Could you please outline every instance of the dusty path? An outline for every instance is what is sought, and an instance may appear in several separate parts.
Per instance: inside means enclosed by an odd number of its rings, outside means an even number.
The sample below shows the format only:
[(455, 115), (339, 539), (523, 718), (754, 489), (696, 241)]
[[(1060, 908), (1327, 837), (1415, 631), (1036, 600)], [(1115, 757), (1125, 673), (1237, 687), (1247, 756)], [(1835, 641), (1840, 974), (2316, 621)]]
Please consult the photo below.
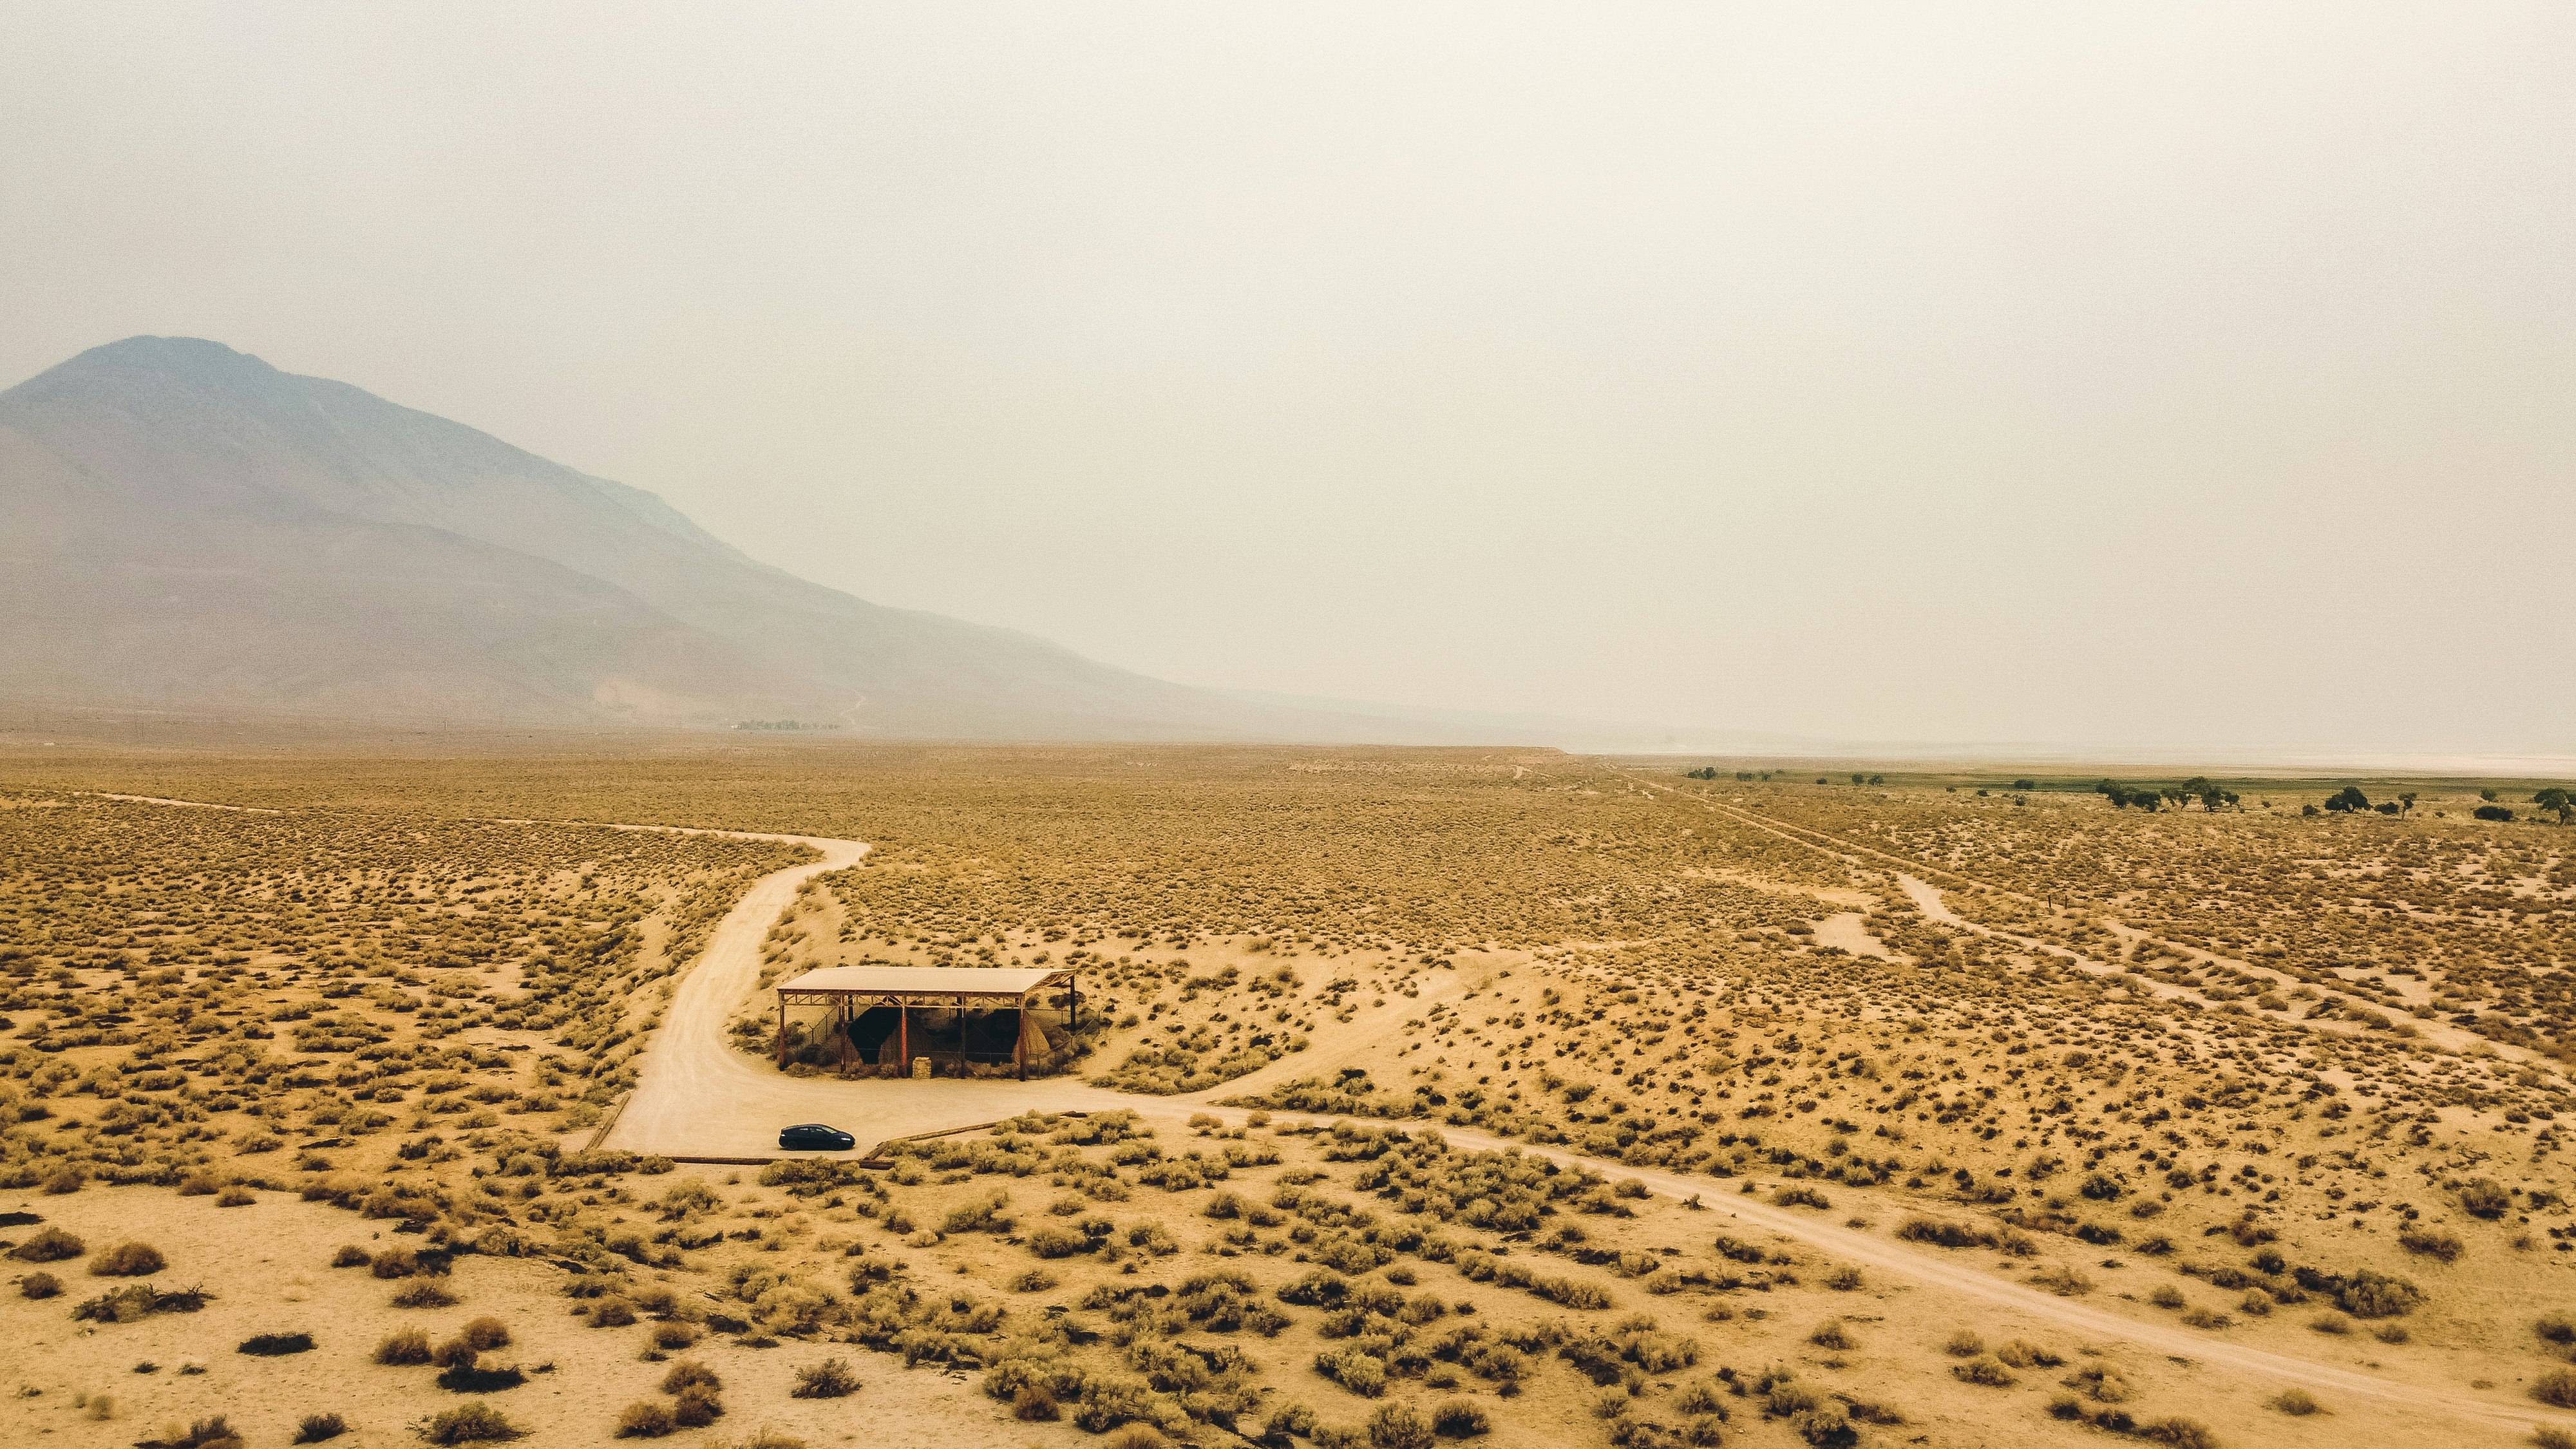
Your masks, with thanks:
[[(1982, 881), (1945, 867), (1929, 866), (1898, 855), (1654, 781), (1635, 779), (1641, 787), (1699, 803), (1712, 812), (1851, 865), (1904, 867), (1890, 872), (1921, 912), (1939, 923), (2046, 954), (2091, 974), (2121, 978), (2162, 998), (2194, 1002), (2213, 1010), (2222, 1005), (2191, 989), (2128, 973), (2125, 969), (2058, 944), (1969, 920), (1949, 907), (1939, 888), (1906, 872), (1917, 870), (1953, 878), (1973, 889), (2042, 908), (2056, 909), (2054, 902)], [(2563, 1070), (2553, 1059), (2443, 1023), (2411, 1018), (2407, 1023), (2420, 1040), (2458, 1053), (2488, 1046), (2504, 1059), (2553, 1071)], [(2096, 917), (2117, 936), (2166, 948), (2201, 964), (2221, 966), (2266, 978), (2288, 992), (2306, 983), (2269, 967), (2225, 957), (2103, 917)], [(2303, 1020), (2279, 1022), (2328, 1036), (2366, 1038), (2366, 1033)]]
[[(1434, 973), (1417, 998), (1394, 997), (1376, 1018), (1337, 1034), (1328, 1053), (1302, 1053), (1203, 1093), (1163, 1098), (1119, 1093), (1064, 1080), (844, 1080), (782, 1076), (725, 1044), (730, 1009), (756, 983), (762, 943), (808, 879), (858, 863), (868, 848), (856, 841), (657, 826), (614, 827), (789, 842), (811, 846), (820, 856), (761, 877), (720, 922), (696, 965), (688, 970), (644, 1057), (638, 1086), (605, 1138), (609, 1146), (681, 1156), (771, 1156), (780, 1124), (828, 1120), (867, 1142), (995, 1120), (1025, 1110), (1129, 1110), (1165, 1123), (1204, 1111), (1238, 1123), (1243, 1113), (1209, 1106), (1209, 1097), (1250, 1093), (1357, 1058), (1411, 1016), (1473, 988), (1455, 972)], [(2304, 1387), (2344, 1410), (2371, 1408), (2394, 1417), (2370, 1426), (2383, 1441), (2434, 1435), (2465, 1422), (2522, 1435), (2550, 1417), (2497, 1391), (2484, 1395), (2406, 1379), (2388, 1371), (2341, 1367), (2228, 1341), (2217, 1335), (2053, 1295), (1976, 1266), (1991, 1254), (1923, 1249), (1744, 1195), (1740, 1183), (1636, 1168), (1465, 1130), (1442, 1128), (1442, 1136), (1461, 1147), (1522, 1153), (1641, 1181), (1653, 1192), (1705, 1204), (1712, 1229), (1730, 1221), (1779, 1234), (1905, 1284), (1961, 1295), (2096, 1343), (2123, 1342), (2197, 1369), (2219, 1369), (2239, 1381), (2206, 1385), (2212, 1393)], [(1841, 1208), (1910, 1209), (1916, 1204), (1845, 1189)]]
[(105, 792), (76, 792), (89, 794), (95, 798), (102, 798), (130, 803), (152, 804), (248, 813), (277, 815), (285, 812), (273, 808), (244, 806)]

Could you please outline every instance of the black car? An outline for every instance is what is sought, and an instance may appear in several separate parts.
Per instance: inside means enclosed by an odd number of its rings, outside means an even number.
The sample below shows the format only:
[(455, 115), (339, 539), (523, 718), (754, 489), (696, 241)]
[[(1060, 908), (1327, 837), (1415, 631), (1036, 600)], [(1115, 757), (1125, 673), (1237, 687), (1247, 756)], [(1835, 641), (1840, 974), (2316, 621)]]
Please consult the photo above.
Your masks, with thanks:
[(779, 1146), (783, 1149), (799, 1150), (844, 1151), (854, 1148), (855, 1140), (851, 1134), (824, 1124), (799, 1124), (782, 1129), (779, 1135)]

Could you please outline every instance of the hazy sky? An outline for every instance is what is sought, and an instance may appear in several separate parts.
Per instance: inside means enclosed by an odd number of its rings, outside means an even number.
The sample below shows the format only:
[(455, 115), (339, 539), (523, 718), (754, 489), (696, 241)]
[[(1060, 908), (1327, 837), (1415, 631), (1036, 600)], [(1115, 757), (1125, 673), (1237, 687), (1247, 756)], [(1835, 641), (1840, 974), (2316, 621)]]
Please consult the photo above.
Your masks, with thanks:
[(655, 490), (751, 554), (870, 599), (1030, 629), (1105, 660), (1187, 682), (1441, 706), (1709, 724), (1842, 738), (2576, 753), (2576, 6), (2534, 5), (1688, 5), (137, 6), (0, 3), (0, 382), (131, 333), (197, 334), (478, 426), (561, 462)]

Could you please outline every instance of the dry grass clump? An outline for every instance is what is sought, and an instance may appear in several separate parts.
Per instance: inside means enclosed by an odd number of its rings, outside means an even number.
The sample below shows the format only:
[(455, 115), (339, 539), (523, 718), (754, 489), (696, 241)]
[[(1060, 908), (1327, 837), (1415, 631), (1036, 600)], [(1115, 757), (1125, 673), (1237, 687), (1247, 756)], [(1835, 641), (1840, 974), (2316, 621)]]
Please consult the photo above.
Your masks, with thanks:
[(415, 1327), (405, 1327), (389, 1333), (380, 1341), (373, 1354), (373, 1361), (379, 1365), (407, 1366), (431, 1363), (432, 1353), (429, 1337), (425, 1330)]
[(350, 1427), (341, 1415), (327, 1412), (304, 1416), (299, 1422), (296, 1436), (291, 1442), (297, 1444), (318, 1443), (327, 1441), (348, 1432)]

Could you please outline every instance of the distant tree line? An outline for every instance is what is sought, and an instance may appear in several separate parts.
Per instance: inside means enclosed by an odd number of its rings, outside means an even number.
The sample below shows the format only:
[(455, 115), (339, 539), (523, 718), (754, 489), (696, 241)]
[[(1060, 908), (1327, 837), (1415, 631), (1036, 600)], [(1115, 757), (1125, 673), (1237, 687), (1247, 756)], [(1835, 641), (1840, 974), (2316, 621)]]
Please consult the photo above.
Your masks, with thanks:
[(2130, 786), (2106, 778), (2095, 784), (2094, 791), (2105, 796), (2115, 808), (2137, 808), (2151, 813), (2161, 808), (2184, 809), (2197, 800), (2207, 811), (2238, 807), (2241, 800), (2238, 794), (2202, 776), (2178, 784)]
[(731, 728), (738, 730), (778, 731), (832, 730), (840, 728), (838, 724), (801, 722), (793, 719), (769, 721), (759, 720), (740, 721)]

